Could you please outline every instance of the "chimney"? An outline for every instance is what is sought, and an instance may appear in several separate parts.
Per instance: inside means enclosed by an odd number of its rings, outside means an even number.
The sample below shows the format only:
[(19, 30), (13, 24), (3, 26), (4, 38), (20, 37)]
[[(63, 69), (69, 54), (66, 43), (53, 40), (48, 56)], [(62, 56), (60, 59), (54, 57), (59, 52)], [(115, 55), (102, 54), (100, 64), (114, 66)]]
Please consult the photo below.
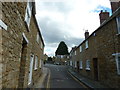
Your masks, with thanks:
[(120, 6), (120, 0), (110, 0), (111, 4), (112, 13), (116, 11)]
[(106, 11), (106, 9), (104, 13), (102, 9), (99, 15), (100, 20), (100, 24), (102, 24), (109, 16), (109, 12)]
[(89, 36), (89, 33), (87, 29), (85, 32), (85, 38), (86, 40)]

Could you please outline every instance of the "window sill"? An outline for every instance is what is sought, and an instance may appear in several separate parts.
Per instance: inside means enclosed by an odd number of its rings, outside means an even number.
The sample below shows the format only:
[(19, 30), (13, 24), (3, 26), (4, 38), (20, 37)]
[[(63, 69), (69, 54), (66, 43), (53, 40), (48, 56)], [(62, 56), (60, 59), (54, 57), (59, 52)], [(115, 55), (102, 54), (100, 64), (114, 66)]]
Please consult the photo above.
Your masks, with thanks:
[(37, 68), (35, 68), (34, 71), (37, 71)]
[(86, 68), (86, 71), (90, 71), (90, 68)]
[(1, 20), (0, 21), (0, 29), (2, 29), (7, 30), (8, 26)]
[(28, 32), (30, 32), (30, 29), (26, 21), (25, 20), (25, 25), (27, 29)]
[(84, 68), (80, 67), (80, 71), (81, 70)]
[(119, 33), (115, 35), (118, 35), (116, 36), (120, 35), (120, 33)]

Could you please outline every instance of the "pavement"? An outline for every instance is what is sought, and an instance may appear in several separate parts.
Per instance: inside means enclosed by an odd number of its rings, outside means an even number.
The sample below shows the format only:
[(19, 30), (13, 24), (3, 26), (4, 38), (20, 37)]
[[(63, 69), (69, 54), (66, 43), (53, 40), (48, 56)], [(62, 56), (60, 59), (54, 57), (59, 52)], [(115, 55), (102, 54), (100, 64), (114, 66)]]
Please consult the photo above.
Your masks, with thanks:
[(68, 71), (69, 73), (82, 83), (90, 89), (92, 90), (92, 89), (96, 90), (99, 89), (103, 88), (101, 89), (107, 88), (108, 88), (108, 87), (101, 85), (99, 82), (91, 80), (82, 76), (77, 72), (75, 71), (71, 68), (69, 68)]
[(43, 66), (42, 70), (43, 68), (41, 76), (38, 81), (34, 84), (33, 88), (49, 88), (49, 84), (48, 86), (49, 83), (49, 81), (50, 75), (49, 77), (50, 73), (50, 70), (48, 68), (44, 67)]
[[(104, 89), (104, 88), (108, 88), (108, 87), (101, 85), (99, 82), (91, 80), (82, 76), (71, 68), (68, 68), (68, 72), (80, 82), (90, 89), (93, 90), (97, 90), (101, 88)], [(50, 72), (49, 68), (43, 67), (43, 71), (41, 76), (39, 80), (38, 79), (38, 83), (37, 81), (36, 84), (32, 87), (35, 88), (50, 88), (49, 85), (50, 80), (49, 82), (50, 78)]]

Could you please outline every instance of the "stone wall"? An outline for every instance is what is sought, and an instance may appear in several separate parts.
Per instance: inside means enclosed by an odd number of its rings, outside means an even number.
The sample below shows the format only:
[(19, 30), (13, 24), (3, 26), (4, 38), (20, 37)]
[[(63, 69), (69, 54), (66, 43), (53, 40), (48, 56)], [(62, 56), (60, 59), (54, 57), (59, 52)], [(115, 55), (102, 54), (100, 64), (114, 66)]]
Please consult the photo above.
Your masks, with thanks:
[[(76, 50), (77, 51), (77, 55), (72, 59), (78, 61), (82, 60), (83, 62), (83, 69), (79, 69), (79, 73), (87, 78), (94, 80), (95, 80), (95, 76), (94, 71), (95, 73), (94, 63), (94, 59), (97, 59), (98, 63), (98, 82), (105, 85), (105, 86), (117, 88), (118, 87), (120, 87), (120, 82), (119, 84), (120, 78), (120, 77), (117, 72), (117, 68), (115, 56), (111, 55), (115, 53), (120, 53), (120, 35), (118, 35), (117, 28), (116, 17), (120, 15), (118, 12), (117, 14), (119, 15), (112, 17), (114, 16), (110, 17), (108, 22), (101, 26), (94, 32), (85, 40), (79, 45), (82, 46), (82, 52), (80, 52), (80, 47), (78, 46)], [(86, 70), (86, 60), (90, 60), (90, 70)], [(85, 49), (85, 42), (88, 41), (88, 47), (89, 48)], [(76, 58), (78, 59), (73, 59)]]
[(118, 80), (119, 81), (120, 80), (120, 76), (117, 74), (117, 70), (116, 61), (114, 56), (112, 56), (112, 54), (120, 52), (120, 50), (117, 48), (120, 47), (120, 43), (117, 42), (120, 40), (120, 37), (118, 36), (117, 35), (117, 31), (116, 18), (113, 18), (110, 22), (105, 25), (97, 32), (96, 31), (97, 37), (97, 42), (99, 42), (97, 49), (98, 56), (99, 66), (99, 78), (100, 82), (101, 82), (108, 86), (113, 87), (119, 87), (118, 83), (119, 84)]
[[(40, 56), (42, 54), (40, 48), (40, 44), (36, 43), (37, 33), (39, 33), (38, 27), (37, 27), (34, 15), (32, 15), (30, 24), (29, 31), (28, 28), (24, 20), (25, 20), (25, 16), (27, 3), (25, 2), (3, 2), (2, 5), (2, 19), (7, 26), (8, 26), (8, 30), (2, 30), (2, 46), (3, 52), (2, 59), (3, 69), (2, 76), (3, 74), (2, 81), (2, 87), (5, 88), (11, 88), (24, 87), (24, 88), (28, 87), (28, 80), (30, 64), (30, 56), (31, 54), (36, 55), (38, 56), (38, 64), (41, 57)], [(41, 73), (41, 69), (39, 67), (35, 72), (33, 67), (33, 74), (32, 79), (33, 77), (33, 83), (35, 83), (35, 82), (39, 77)], [(23, 33), (29, 42), (26, 45), (25, 51), (23, 54), (25, 54), (23, 59), (25, 59), (22, 61), (22, 53), (23, 43), (24, 36), (23, 38)], [(23, 82), (23, 86), (22, 86), (18, 83)], [(34, 58), (34, 62), (35, 64), (35, 60)], [(25, 67), (21, 67), (21, 65), (23, 66)], [(22, 76), (22, 77), (19, 76), (23, 75)], [(22, 81), (19, 80), (22, 79)], [(34, 63), (33, 66), (34, 68)]]
[(2, 29), (0, 27), (0, 90), (2, 87)]

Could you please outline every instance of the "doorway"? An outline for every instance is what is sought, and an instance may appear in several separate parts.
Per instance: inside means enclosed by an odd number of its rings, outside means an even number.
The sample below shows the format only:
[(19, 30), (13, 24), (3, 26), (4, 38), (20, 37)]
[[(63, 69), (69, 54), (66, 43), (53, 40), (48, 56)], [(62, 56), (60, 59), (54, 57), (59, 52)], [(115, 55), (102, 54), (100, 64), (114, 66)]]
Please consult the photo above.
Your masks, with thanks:
[(94, 74), (94, 80), (98, 81), (98, 59), (97, 58), (93, 58), (93, 62)]
[(18, 84), (18, 88), (23, 88), (24, 86), (25, 70), (26, 60), (27, 50), (27, 43), (25, 39), (23, 37), (22, 48), (21, 59), (20, 64), (20, 68), (19, 77)]
[(77, 61), (77, 70), (79, 73), (79, 61)]

